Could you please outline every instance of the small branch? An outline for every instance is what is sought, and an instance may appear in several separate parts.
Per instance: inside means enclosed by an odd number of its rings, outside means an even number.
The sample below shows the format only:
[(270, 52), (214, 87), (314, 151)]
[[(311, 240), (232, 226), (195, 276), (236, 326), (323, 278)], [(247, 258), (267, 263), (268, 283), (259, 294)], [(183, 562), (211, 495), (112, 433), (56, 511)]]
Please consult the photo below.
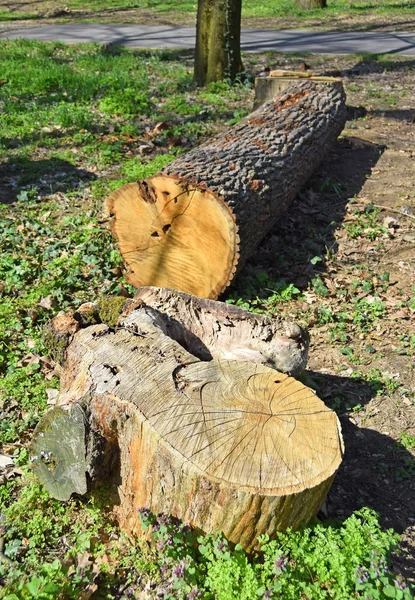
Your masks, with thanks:
[[(415, 220), (415, 215), (411, 215), (401, 211), (401, 210), (386, 206), (373, 203), (370, 203), (370, 205), (381, 210), (384, 210), (392, 212), (411, 219)], [(359, 203), (354, 203), (350, 206), (368, 206), (367, 204)]]

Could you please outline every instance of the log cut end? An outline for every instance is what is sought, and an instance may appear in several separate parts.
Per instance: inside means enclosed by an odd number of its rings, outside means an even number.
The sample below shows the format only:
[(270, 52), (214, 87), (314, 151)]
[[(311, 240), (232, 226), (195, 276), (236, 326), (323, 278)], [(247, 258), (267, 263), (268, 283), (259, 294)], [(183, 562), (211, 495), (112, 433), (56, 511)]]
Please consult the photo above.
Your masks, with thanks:
[(336, 414), (323, 404), (312, 391), (293, 378), (267, 368), (241, 361), (212, 361), (208, 363), (193, 363), (177, 371), (175, 377), (181, 401), (162, 408), (156, 404), (147, 412), (149, 421), (166, 442), (173, 448), (204, 477), (221, 484), (254, 494), (278, 496), (285, 496), (315, 487), (330, 477), (339, 467), (342, 456), (340, 430)]
[(216, 298), (227, 286), (233, 277), (238, 259), (238, 237), (236, 224), (232, 212), (219, 196), (200, 185), (196, 186), (160, 174), (148, 180), (126, 185), (116, 191), (107, 199), (106, 208), (109, 215), (113, 216), (112, 231), (119, 244), (120, 251), (127, 266), (126, 279), (134, 286), (150, 285), (172, 288), (207, 298)]

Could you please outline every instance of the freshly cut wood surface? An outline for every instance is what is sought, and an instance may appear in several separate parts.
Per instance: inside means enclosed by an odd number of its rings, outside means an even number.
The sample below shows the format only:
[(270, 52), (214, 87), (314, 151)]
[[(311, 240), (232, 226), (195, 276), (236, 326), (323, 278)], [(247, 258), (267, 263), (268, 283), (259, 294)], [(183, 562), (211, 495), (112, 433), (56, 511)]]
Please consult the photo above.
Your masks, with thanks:
[(233, 215), (224, 202), (210, 192), (187, 183), (180, 183), (172, 178), (160, 175), (147, 182), (129, 184), (116, 191), (107, 201), (107, 210), (116, 216), (112, 223), (113, 236), (119, 241), (124, 259), (128, 265), (127, 280), (137, 287), (148, 284), (156, 286), (166, 286), (209, 298), (217, 298), (232, 278), (238, 258), (238, 236)]
[(297, 71), (279, 70), (269, 72), (268, 76), (255, 78), (255, 89), (254, 110), (256, 110), (262, 105), (282, 95), (286, 90), (302, 80), (307, 80), (317, 82), (322, 82), (331, 85), (338, 85), (341, 90), (342, 83), (340, 78), (316, 75), (312, 72)]
[[(144, 304), (124, 313), (115, 329), (99, 324), (79, 329), (67, 350), (58, 408), (78, 416), (78, 408), (83, 411), (85, 432), (77, 427), (62, 427), (61, 446), (75, 445), (74, 432), (86, 443), (86, 472), (91, 480), (102, 482), (109, 479), (117, 482), (120, 501), (117, 513), (123, 527), (131, 532), (138, 532), (137, 509), (147, 506), (155, 513), (162, 512), (175, 516), (205, 532), (223, 531), (230, 540), (250, 550), (256, 547), (258, 535), (305, 524), (319, 510), (342, 459), (343, 445), (337, 417), (311, 390), (289, 376), (252, 361), (222, 360), (202, 361), (165, 333), (164, 323), (157, 310)], [(34, 434), (32, 463), (35, 473), (42, 469), (42, 480), (53, 495), (57, 494), (55, 472), (61, 454), (67, 461), (70, 453), (55, 454), (56, 427), (51, 440), (42, 422)], [(79, 474), (79, 462), (72, 452), (74, 470)], [(77, 475), (75, 492), (83, 488)], [(44, 475), (50, 469), (50, 485)], [(103, 469), (102, 464), (114, 466)]]
[(255, 250), (259, 243), (281, 217), (340, 134), (346, 119), (345, 95), (341, 84), (306, 80), (292, 85), (279, 97), (267, 103), (223, 134), (181, 156), (165, 168), (159, 175), (137, 184), (130, 184), (113, 193), (106, 202), (107, 213), (113, 217), (112, 229), (127, 267), (127, 279), (134, 286), (152, 285), (173, 288), (202, 297), (215, 299), (228, 286), (234, 275), (236, 267), (240, 269)]

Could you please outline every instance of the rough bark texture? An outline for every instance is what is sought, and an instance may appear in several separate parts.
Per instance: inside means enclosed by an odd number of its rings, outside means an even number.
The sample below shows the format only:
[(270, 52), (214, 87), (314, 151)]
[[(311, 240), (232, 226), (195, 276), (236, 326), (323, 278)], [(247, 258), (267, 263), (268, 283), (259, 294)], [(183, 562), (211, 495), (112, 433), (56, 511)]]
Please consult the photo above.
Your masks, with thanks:
[[(143, 185), (131, 184), (115, 192), (107, 201), (107, 212), (114, 216), (112, 227), (128, 269), (127, 278), (134, 286), (153, 285), (176, 288), (203, 297), (216, 298), (229, 284), (237, 268), (241, 268), (260, 242), (284, 213), (307, 180), (320, 163), (343, 129), (346, 117), (345, 98), (341, 83), (330, 84), (306, 80), (288, 89), (284, 95), (267, 103), (222, 135), (175, 160), (157, 176), (146, 181), (144, 194)], [(173, 181), (177, 191), (170, 189)]]
[(344, 91), (341, 86), (306, 81), (292, 87), (281, 97), (267, 103), (222, 135), (184, 155), (166, 167), (165, 174), (197, 182), (204, 182), (208, 188), (224, 198), (236, 217), (240, 241), (238, 269), (242, 266), (278, 218), (282, 216), (298, 192), (319, 164), (344, 127), (346, 116)]
[(277, 318), (271, 318), (261, 315), (255, 315), (243, 309), (225, 303), (197, 298), (187, 294), (165, 289), (146, 287), (138, 290), (134, 301), (126, 310), (132, 309), (137, 301), (143, 302), (147, 306), (157, 310), (163, 323), (163, 331), (191, 353), (204, 361), (215, 359), (227, 359), (248, 360), (260, 364), (264, 364), (282, 372), (297, 376), (302, 372), (306, 365), (309, 341), (308, 333), (296, 323)]
[(204, 86), (211, 82), (226, 79), (233, 79), (243, 71), (240, 49), (241, 7), (241, 0), (199, 0), (198, 4), (195, 59), (194, 72), (194, 80), (197, 85)]
[[(157, 310), (136, 299), (135, 305), (127, 305), (115, 329), (99, 324), (80, 329), (75, 333), (67, 350), (57, 407), (44, 417), (35, 432), (31, 452), (33, 468), (52, 495), (65, 500), (72, 492), (83, 493), (89, 480), (118, 479), (119, 505), (117, 509), (121, 525), (130, 532), (138, 532), (137, 509), (147, 506), (154, 513), (164, 512), (179, 518), (204, 532), (222, 531), (232, 542), (239, 543), (248, 551), (255, 548), (259, 534), (300, 527), (316, 514), (325, 498), (342, 458), (343, 446), (337, 417), (313, 392), (291, 377), (251, 360), (212, 360), (205, 363), (166, 334), (165, 321)], [(155, 304), (161, 297), (156, 290), (145, 290), (142, 295)]]

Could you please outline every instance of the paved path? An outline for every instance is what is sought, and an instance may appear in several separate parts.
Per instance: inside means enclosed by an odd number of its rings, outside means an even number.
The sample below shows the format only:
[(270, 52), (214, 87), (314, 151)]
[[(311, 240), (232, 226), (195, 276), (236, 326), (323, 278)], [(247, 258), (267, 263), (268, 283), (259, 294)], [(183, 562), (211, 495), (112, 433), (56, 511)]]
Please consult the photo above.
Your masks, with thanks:
[[(285, 52), (305, 52), (335, 54), (378, 53), (389, 53), (415, 56), (415, 33), (391, 32), (357, 32), (293, 30), (282, 31), (270, 30), (254, 30), (242, 29), (241, 50), (255, 52), (274, 50)], [(137, 48), (193, 48), (195, 44), (195, 27), (126, 25), (89, 23), (87, 24), (66, 24), (24, 29), (2, 34), (0, 37), (17, 38), (26, 38), (52, 41), (75, 42), (95, 42), (105, 44), (116, 44)]]

